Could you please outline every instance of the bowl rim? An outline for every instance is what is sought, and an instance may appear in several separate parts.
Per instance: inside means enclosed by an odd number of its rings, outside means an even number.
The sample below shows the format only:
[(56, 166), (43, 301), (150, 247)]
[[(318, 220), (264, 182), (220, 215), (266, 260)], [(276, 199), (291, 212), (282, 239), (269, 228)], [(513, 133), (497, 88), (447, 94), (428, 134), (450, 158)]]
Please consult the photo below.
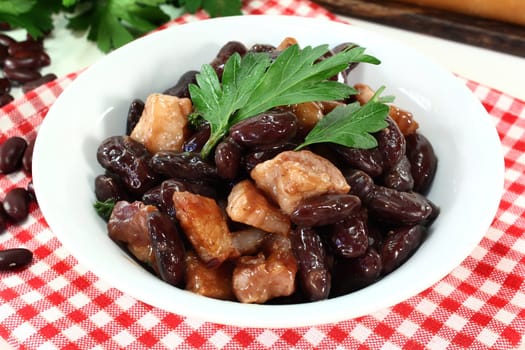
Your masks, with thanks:
[[(457, 254), (440, 269), (440, 273), (435, 273), (431, 276), (422, 275), (408, 292), (400, 292), (389, 298), (378, 298), (372, 310), (366, 301), (372, 291), (376, 297), (380, 294), (373, 285), (342, 297), (303, 304), (281, 305), (250, 305), (207, 298), (182, 290), (173, 291), (174, 287), (164, 283), (155, 285), (157, 293), (173, 293), (183, 301), (174, 307), (172, 300), (156, 300), (154, 295), (148, 290), (135, 288), (131, 281), (115, 279), (115, 271), (103, 270), (81, 251), (64, 231), (62, 220), (47, 200), (53, 192), (45, 186), (49, 175), (41, 172), (43, 164), (50, 155), (45, 144), (53, 134), (52, 129), (60, 118), (60, 112), (66, 100), (71, 98), (83, 85), (88, 83), (91, 75), (102, 67), (112, 58), (130, 53), (140, 49), (146, 41), (155, 39), (166, 38), (177, 33), (217, 26), (229, 26), (240, 23), (247, 25), (259, 24), (264, 25), (297, 25), (328, 26), (334, 29), (355, 31), (377, 38), (388, 39), (381, 34), (350, 25), (325, 19), (277, 15), (244, 15), (203, 20), (167, 28), (136, 40), (114, 51), (82, 72), (64, 91), (50, 109), (39, 130), (35, 145), (33, 176), (36, 195), (42, 212), (49, 226), (67, 250), (82, 264), (112, 286), (136, 299), (165, 310), (189, 317), (222, 324), (246, 327), (282, 328), (319, 325), (341, 321), (365, 315), (397, 304), (419, 293), (445, 277), (455, 267), (475, 248), (489, 227), (496, 213), (503, 191), (503, 180), (504, 164), (500, 141), (494, 126), (487, 131), (491, 142), (499, 148), (495, 152), (500, 154), (498, 164), (492, 164), (499, 183), (491, 187), (485, 197), (490, 202), (486, 217), (481, 217), (474, 225), (483, 232), (463, 247), (463, 254)], [(471, 97), (469, 102), (482, 119), (488, 119), (488, 114), (479, 101), (454, 75), (414, 49), (389, 38), (397, 46), (409, 52), (447, 77), (451, 84), (456, 84), (455, 88)], [(145, 271), (144, 277), (149, 281), (158, 277), (147, 276)], [(281, 312), (279, 318), (274, 317), (277, 309)], [(390, 280), (392, 275), (387, 275), (382, 280)]]

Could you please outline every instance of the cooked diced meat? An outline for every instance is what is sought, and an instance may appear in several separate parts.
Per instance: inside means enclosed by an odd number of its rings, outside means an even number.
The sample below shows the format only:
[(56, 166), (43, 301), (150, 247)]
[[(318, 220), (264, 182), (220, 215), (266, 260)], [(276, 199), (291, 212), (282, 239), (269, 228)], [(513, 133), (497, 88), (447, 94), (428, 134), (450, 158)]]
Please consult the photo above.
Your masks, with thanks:
[(289, 215), (303, 199), (327, 193), (347, 193), (350, 188), (340, 170), (336, 167), (328, 160), (307, 150), (299, 151), (286, 151), (281, 153), (272, 159), (259, 164), (251, 171), (251, 176), (254, 180), (258, 188), (262, 190), (276, 202), (284, 213)]
[(181, 227), (188, 238), (199, 257), (210, 267), (215, 267), (221, 264), (225, 260), (229, 258), (238, 256), (238, 252), (233, 245), (231, 234), (227, 225), (226, 219), (221, 209), (214, 199), (184, 191), (185, 192), (173, 192), (173, 199), (176, 215)]
[(256, 228), (250, 228), (233, 232), (232, 231), (232, 236), (233, 244), (241, 256), (242, 255), (252, 255), (257, 253), (261, 249), (263, 241), (268, 233), (264, 231), (260, 230)]
[(192, 109), (191, 99), (155, 93), (148, 96), (146, 101), (144, 110), (137, 124), (130, 135), (133, 139), (143, 144), (152, 154), (162, 150), (181, 151), (184, 140), (188, 133), (187, 126), (187, 117)]
[(243, 256), (238, 259), (233, 274), (233, 290), (238, 300), (244, 303), (263, 303), (276, 297), (291, 295), (295, 290), (295, 276), (297, 272), (297, 262), (292, 252), (289, 238), (279, 235), (269, 234), (265, 240), (263, 252), (261, 252), (256, 256)]
[(147, 221), (148, 214), (159, 210), (154, 206), (150, 205), (146, 205), (139, 201), (131, 203), (124, 201), (118, 201), (115, 205), (107, 225), (110, 238), (125, 245), (130, 252), (140, 261), (147, 263), (151, 266), (155, 266), (155, 257), (152, 248), (150, 235), (148, 230)]
[(268, 200), (260, 190), (256, 188), (252, 181), (248, 180), (243, 180), (233, 187), (228, 197), (228, 202), (226, 212), (232, 220), (246, 224), (260, 229), (264, 231), (285, 235), (289, 233), (291, 224), (289, 217), (283, 214), (280, 209), (273, 205)]
[(216, 268), (211, 268), (201, 261), (195, 253), (191, 251), (186, 255), (186, 290), (205, 296), (218, 299), (229, 300), (235, 300), (232, 288), (232, 278), (233, 264), (226, 263)]

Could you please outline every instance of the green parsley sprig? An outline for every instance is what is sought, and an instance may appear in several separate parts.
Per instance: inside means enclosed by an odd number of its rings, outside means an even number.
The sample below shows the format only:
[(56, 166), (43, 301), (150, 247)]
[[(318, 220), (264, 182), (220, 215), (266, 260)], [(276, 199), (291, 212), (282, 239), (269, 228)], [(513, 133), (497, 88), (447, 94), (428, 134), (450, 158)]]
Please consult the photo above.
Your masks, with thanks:
[(346, 69), (352, 62), (381, 63), (378, 59), (364, 53), (365, 49), (361, 47), (355, 47), (338, 53), (328, 58), (320, 60), (329, 50), (328, 45), (322, 45), (315, 47), (308, 46), (302, 49), (296, 45), (292, 45), (282, 52), (273, 62), (267, 53), (249, 53), (242, 58), (237, 54), (232, 55), (225, 64), (222, 77), (222, 84), (213, 68), (208, 64), (203, 65), (200, 72), (196, 77), (197, 83), (189, 86), (191, 97), (197, 112), (210, 123), (211, 132), (210, 137), (200, 153), (205, 159), (214, 147), (227, 133), (230, 127), (236, 123), (275, 107), (312, 101), (333, 100), (342, 99), (356, 93), (355, 89), (345, 84), (327, 79)]
[(74, 31), (88, 31), (87, 38), (97, 43), (102, 52), (106, 52), (119, 47), (140, 36), (151, 31), (170, 20), (188, 12), (193, 13), (202, 9), (212, 17), (235, 15), (241, 15), (241, 0), (0, 0), (0, 22), (6, 22), (16, 28), (24, 28), (34, 38), (39, 38), (54, 29), (53, 15), (60, 14), (64, 15), (68, 23), (67, 27)]

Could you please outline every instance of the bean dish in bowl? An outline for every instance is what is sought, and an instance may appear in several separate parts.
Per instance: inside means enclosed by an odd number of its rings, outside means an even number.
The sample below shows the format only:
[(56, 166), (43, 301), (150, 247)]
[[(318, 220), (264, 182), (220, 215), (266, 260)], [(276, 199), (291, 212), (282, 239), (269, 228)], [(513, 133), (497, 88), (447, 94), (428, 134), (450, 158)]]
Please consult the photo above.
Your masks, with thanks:
[[(479, 104), (455, 78), (406, 48), (348, 25), (302, 18), (255, 16), (247, 16), (194, 23), (148, 36), (112, 54), (88, 70), (59, 99), (43, 125), (37, 141), (36, 161), (44, 170), (36, 172), (35, 185), (41, 208), (52, 229), (79, 259), (122, 290), (153, 305), (182, 314), (216, 322), (246, 326), (286, 327), (331, 322), (362, 315), (396, 303), (430, 286), (462, 261), (482, 236), (494, 214), (501, 191), (501, 158), (494, 132)], [(72, 151), (86, 170), (79, 179), (84, 201), (77, 224), (94, 228), (92, 237), (79, 233), (65, 238), (63, 220), (56, 218), (57, 201), (49, 202), (48, 177), (40, 159), (50, 150), (45, 137), (79, 92), (78, 85), (99, 97), (96, 108), (88, 107), (81, 114), (95, 113), (95, 123), (80, 132), (71, 120), (65, 123), (69, 135), (80, 133), (83, 145)], [(482, 134), (489, 141), (488, 160), (473, 165), (466, 155), (474, 143), (452, 123), (454, 110), (444, 102), (451, 92), (461, 96), (465, 106), (456, 107), (467, 119), (476, 118)], [(473, 208), (473, 168), (487, 170), (489, 205)], [(447, 93), (428, 88), (407, 71), (401, 71), (408, 59), (417, 62), (413, 68), (420, 78), (442, 84)], [(251, 24), (261, 30), (233, 38), (226, 33), (233, 27)], [(198, 35), (213, 27), (214, 36), (199, 43), (181, 39), (189, 33)], [(485, 212), (490, 217), (465, 230), (472, 210)], [(146, 68), (139, 52), (152, 52), (159, 51)], [(183, 52), (165, 48), (165, 42), (184, 42)], [(80, 244), (95, 255), (78, 253)], [(122, 73), (109, 70), (122, 63)], [(453, 236), (455, 251), (448, 254)], [(106, 85), (96, 85), (105, 76)]]

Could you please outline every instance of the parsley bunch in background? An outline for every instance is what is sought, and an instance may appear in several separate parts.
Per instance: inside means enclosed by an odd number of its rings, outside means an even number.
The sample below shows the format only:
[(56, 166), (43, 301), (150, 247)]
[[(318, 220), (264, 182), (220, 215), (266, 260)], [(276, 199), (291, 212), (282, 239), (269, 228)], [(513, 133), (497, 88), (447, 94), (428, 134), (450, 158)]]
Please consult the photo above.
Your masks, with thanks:
[(202, 9), (212, 17), (235, 15), (241, 14), (241, 0), (0, 0), (0, 22), (7, 22), (14, 28), (23, 28), (34, 38), (38, 38), (53, 30), (53, 15), (64, 15), (68, 21), (68, 27), (73, 31), (88, 31), (87, 39), (96, 42), (101, 51), (106, 52), (119, 47), (171, 20), (187, 12), (192, 13)]

